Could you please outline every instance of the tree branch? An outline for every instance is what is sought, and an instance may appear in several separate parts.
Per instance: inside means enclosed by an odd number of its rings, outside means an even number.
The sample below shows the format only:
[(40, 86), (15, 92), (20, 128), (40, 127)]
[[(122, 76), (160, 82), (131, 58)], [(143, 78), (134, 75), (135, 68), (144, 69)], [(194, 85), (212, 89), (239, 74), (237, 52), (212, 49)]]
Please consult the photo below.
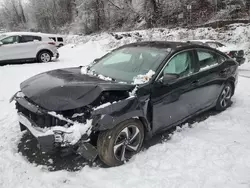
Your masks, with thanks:
[(122, 8), (121, 8), (115, 4), (115, 3), (110, 0), (108, 0), (109, 4), (110, 2), (111, 4), (112, 5), (118, 9), (122, 10)]

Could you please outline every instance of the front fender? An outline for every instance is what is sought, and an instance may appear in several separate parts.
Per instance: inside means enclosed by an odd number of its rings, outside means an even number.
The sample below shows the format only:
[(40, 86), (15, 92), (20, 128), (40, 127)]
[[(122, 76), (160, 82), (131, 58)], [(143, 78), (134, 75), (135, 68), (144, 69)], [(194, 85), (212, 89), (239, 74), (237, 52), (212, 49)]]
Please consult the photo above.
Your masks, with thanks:
[(147, 116), (148, 100), (144, 100), (144, 102), (140, 102), (137, 97), (132, 97), (134, 98), (128, 98), (124, 100), (114, 103), (104, 108), (103, 108), (93, 111), (92, 115), (93, 121), (92, 120), (93, 130), (96, 131), (102, 131), (111, 129), (117, 125), (118, 124), (128, 119), (135, 118), (144, 118), (148, 125)]

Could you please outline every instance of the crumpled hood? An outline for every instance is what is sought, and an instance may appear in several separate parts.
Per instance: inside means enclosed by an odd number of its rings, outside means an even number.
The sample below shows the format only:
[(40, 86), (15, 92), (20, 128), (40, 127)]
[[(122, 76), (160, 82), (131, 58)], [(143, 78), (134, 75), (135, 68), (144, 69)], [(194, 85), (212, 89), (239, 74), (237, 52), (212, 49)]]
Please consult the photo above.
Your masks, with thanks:
[(102, 80), (96, 77), (87, 75), (81, 74), (81, 67), (75, 67), (77, 68), (60, 69), (47, 72), (37, 75), (21, 83), (21, 91), (32, 101), (41, 107), (48, 110), (53, 111), (60, 111), (69, 110), (85, 106), (92, 103), (104, 91), (109, 91), (120, 90), (118, 91), (132, 90), (134, 86), (127, 84), (122, 84), (115, 82), (110, 81)]

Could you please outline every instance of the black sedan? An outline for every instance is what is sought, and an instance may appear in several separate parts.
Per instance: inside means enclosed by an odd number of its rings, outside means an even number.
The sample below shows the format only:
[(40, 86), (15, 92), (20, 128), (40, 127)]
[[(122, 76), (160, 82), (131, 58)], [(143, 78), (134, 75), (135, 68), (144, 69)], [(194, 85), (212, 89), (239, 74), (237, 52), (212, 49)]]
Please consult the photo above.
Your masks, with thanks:
[(38, 141), (40, 150), (44, 152), (58, 151), (65, 155), (75, 152), (89, 160), (93, 160), (98, 156), (105, 163), (110, 166), (121, 165), (135, 154), (139, 152), (145, 139), (150, 139), (153, 135), (171, 128), (202, 112), (212, 108), (223, 112), (231, 103), (231, 98), (234, 94), (238, 75), (238, 63), (216, 49), (192, 43), (170, 42), (141, 42), (126, 45), (114, 50), (86, 67), (79, 67), (55, 70), (43, 73), (33, 77), (21, 83), (21, 91), (15, 94), (11, 101), (15, 99), (21, 130), (28, 130)]

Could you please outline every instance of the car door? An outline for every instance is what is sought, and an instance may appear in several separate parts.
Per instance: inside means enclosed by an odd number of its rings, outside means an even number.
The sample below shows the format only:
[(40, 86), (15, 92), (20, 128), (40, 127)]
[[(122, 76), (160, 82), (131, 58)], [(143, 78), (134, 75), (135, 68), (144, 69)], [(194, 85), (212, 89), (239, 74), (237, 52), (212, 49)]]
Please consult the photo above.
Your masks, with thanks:
[(37, 36), (26, 35), (22, 35), (21, 37), (20, 35), (20, 40), (19, 42), (22, 47), (22, 49), (20, 49), (21, 54), (20, 55), (22, 59), (26, 59), (35, 58), (36, 56), (38, 46), (40, 45), (41, 37)]
[(227, 68), (223, 68), (223, 63), (226, 59), (225, 57), (215, 52), (208, 49), (196, 49), (195, 52), (195, 59), (196, 57), (198, 63), (199, 69), (198, 73), (196, 74), (197, 86), (196, 93), (199, 97), (196, 98), (196, 103), (193, 103), (192, 110), (196, 112), (203, 109), (207, 108), (211, 106), (212, 107), (216, 101), (221, 91), (221, 88), (224, 82), (223, 75), (227, 72)]
[(19, 36), (9, 36), (1, 40), (2, 45), (0, 47), (0, 61), (10, 60), (19, 59), (19, 43), (18, 45), (19, 40)]
[[(153, 112), (152, 111), (153, 117), (153, 131), (156, 132), (162, 129), (167, 129), (172, 125), (182, 120), (187, 117), (192, 113), (189, 106), (196, 100), (195, 90), (197, 86), (196, 76), (197, 68), (196, 62), (194, 56), (194, 52), (191, 50), (187, 51), (180, 52), (172, 57), (166, 64), (162, 71), (157, 77), (152, 87), (151, 96), (151, 101)], [(171, 83), (165, 83), (161, 81), (163, 76), (169, 74), (177, 74), (179, 78), (170, 82)]]

